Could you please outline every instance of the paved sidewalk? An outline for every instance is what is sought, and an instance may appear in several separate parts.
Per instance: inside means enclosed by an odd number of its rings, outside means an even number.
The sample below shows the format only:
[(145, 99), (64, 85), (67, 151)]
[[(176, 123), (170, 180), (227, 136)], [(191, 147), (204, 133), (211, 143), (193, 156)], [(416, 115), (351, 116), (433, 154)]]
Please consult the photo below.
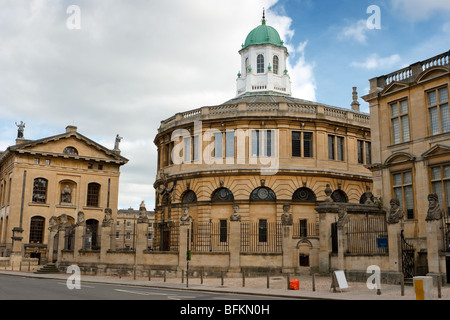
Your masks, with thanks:
[[(186, 279), (182, 282), (180, 278), (167, 278), (165, 282), (161, 277), (152, 277), (151, 279), (139, 277), (135, 279), (131, 276), (120, 277), (116, 276), (95, 276), (81, 275), (81, 282), (90, 283), (101, 283), (150, 287), (168, 288), (190, 290), (247, 294), (292, 298), (307, 299), (344, 300), (415, 300), (414, 288), (408, 285), (404, 286), (404, 296), (401, 295), (401, 285), (381, 284), (381, 295), (377, 295), (377, 291), (368, 289), (366, 283), (356, 282), (348, 282), (348, 288), (334, 293), (330, 290), (331, 282), (331, 277), (315, 276), (315, 290), (313, 290), (313, 281), (312, 276), (307, 275), (295, 276), (290, 277), (293, 279), (299, 279), (300, 286), (299, 290), (287, 290), (287, 278), (283, 276), (271, 276), (269, 279), (269, 288), (267, 288), (267, 277), (245, 277), (245, 286), (243, 286), (243, 278), (224, 278), (222, 283), (222, 278), (203, 278), (203, 285), (200, 278), (189, 278), (189, 286), (186, 285)], [(0, 270), (0, 274), (38, 278), (67, 280), (70, 274), (58, 273), (60, 274), (37, 274), (30, 272), (4, 270)], [(441, 297), (439, 300), (450, 300), (450, 286), (443, 286), (441, 289)], [(438, 290), (435, 286), (434, 291), (434, 298), (438, 299)]]

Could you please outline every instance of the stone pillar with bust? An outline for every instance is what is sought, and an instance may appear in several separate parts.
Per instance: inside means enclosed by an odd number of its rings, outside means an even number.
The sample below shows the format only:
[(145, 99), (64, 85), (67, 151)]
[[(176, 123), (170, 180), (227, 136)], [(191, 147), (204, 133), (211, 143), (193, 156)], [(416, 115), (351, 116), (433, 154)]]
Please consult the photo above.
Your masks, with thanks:
[(187, 253), (191, 250), (190, 243), (192, 222), (192, 218), (189, 214), (189, 206), (186, 205), (182, 207), (183, 213), (180, 219), (180, 228), (179, 241), (178, 256), (179, 254), (178, 261), (178, 272), (184, 271), (187, 266)]
[(74, 248), (73, 254), (74, 256), (74, 260), (75, 262), (79, 262), (80, 256), (80, 252), (83, 248), (83, 244), (84, 236), (86, 228), (86, 224), (84, 214), (84, 212), (80, 211), (79, 211), (77, 215), (77, 222), (75, 226)]
[(241, 226), (241, 217), (239, 213), (239, 205), (233, 203), (233, 212), (230, 218), (230, 226), (229, 253), (230, 257), (229, 264), (229, 272), (233, 273), (237, 273), (241, 271), (240, 266), (240, 256)]
[(283, 255), (282, 262), (282, 273), (295, 273), (295, 252), (294, 247), (292, 242), (293, 230), (293, 217), (290, 212), (291, 206), (286, 203), (283, 207), (283, 212), (281, 216), (282, 232), (282, 251)]
[(440, 257), (439, 253), (443, 250), (443, 220), (444, 212), (439, 203), (437, 194), (429, 194), (428, 197), (429, 205), (427, 214), (426, 218), (427, 244), (427, 251), (428, 269), (429, 273), (426, 275), (430, 275), (434, 277), (441, 275), (440, 262)]
[(399, 200), (395, 199), (390, 199), (390, 208), (387, 219), (388, 238), (389, 258), (389, 272), (401, 272), (402, 265), (401, 256), (401, 232), (403, 229), (403, 221), (404, 213), (400, 205)]

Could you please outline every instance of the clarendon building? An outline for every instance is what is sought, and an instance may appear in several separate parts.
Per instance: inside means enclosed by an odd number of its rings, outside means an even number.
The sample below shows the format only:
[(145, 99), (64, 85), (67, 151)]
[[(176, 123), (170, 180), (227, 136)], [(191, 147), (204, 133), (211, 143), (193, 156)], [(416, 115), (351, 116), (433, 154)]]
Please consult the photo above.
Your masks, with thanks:
[(11, 262), (17, 261), (16, 268), (22, 259), (32, 258), (40, 264), (55, 261), (59, 238), (53, 236), (58, 232), (58, 226), (65, 226), (65, 249), (72, 247), (70, 235), (74, 226), (81, 223), (86, 225), (83, 248), (87, 250), (94, 250), (99, 247), (99, 228), (106, 215), (115, 220), (117, 213), (120, 167), (129, 161), (120, 154), (119, 145), (120, 137), (116, 138), (115, 148), (111, 150), (80, 134), (75, 126), (67, 126), (65, 133), (36, 140), (24, 139), (24, 130), (25, 124), (20, 122), (16, 143), (0, 154), (0, 257), (11, 257)]
[[(325, 232), (326, 244), (321, 244), (319, 238), (319, 215), (315, 207), (326, 200), (335, 203), (364, 203), (372, 186), (372, 173), (365, 166), (372, 164), (370, 120), (368, 114), (360, 112), (356, 88), (353, 88), (353, 97), (348, 99), (352, 108), (346, 109), (296, 98), (291, 95), (291, 82), (286, 63), (289, 54), (278, 33), (263, 17), (262, 23), (250, 32), (240, 50), (241, 64), (237, 79), (236, 96), (222, 104), (202, 107), (178, 113), (162, 121), (154, 141), (158, 151), (158, 171), (154, 185), (156, 191), (154, 244), (161, 250), (170, 250), (175, 224), (188, 218), (192, 223), (191, 244), (192, 254), (203, 251), (214, 252), (228, 249), (226, 244), (230, 238), (230, 221), (241, 220), (240, 239), (240, 257), (238, 264), (240, 268), (276, 268), (282, 265), (281, 260), (269, 254), (278, 251), (281, 221), (286, 217), (292, 221), (293, 233), (288, 242), (294, 251), (295, 268), (318, 268), (320, 255), (328, 262), (331, 251), (331, 223), (337, 221), (337, 215), (333, 216)], [(201, 262), (205, 265), (210, 264), (205, 257)]]
[[(411, 276), (429, 273), (439, 274), (445, 272), (445, 255), (448, 254), (450, 240), (447, 215), (450, 211), (450, 113), (449, 108), (450, 52), (446, 52), (423, 61), (418, 62), (389, 74), (370, 79), (370, 93), (362, 98), (370, 104), (372, 136), (372, 163), (369, 167), (373, 174), (373, 193), (381, 196), (387, 202), (391, 199), (396, 199), (403, 211), (403, 255), (411, 259), (404, 259), (404, 273)], [(430, 234), (434, 231), (437, 243), (430, 243)], [(437, 229), (433, 231), (433, 221), (437, 224)]]

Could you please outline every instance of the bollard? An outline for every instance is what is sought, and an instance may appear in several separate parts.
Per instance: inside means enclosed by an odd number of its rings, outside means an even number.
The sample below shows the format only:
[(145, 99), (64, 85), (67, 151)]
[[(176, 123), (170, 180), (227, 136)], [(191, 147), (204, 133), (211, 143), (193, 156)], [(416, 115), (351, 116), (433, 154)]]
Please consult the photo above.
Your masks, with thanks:
[(271, 288), (270, 287), (270, 280), (269, 276), (270, 276), (268, 272), (267, 274), (267, 289)]
[(287, 288), (289, 291), (290, 285), (290, 276), (288, 273), (286, 277), (287, 283)]
[(315, 292), (316, 291), (315, 286), (315, 275), (313, 272), (312, 277), (312, 291)]
[(164, 282), (166, 282), (166, 269), (164, 269)]
[(245, 287), (245, 272), (242, 272), (242, 287)]
[(203, 284), (203, 268), (200, 273), (201, 279), (201, 284)]
[(442, 298), (441, 289), (441, 284), (442, 286), (441, 280), (442, 282), (441, 275), (438, 275), (437, 277), (437, 281), (438, 297), (439, 299)]
[(416, 296), (416, 300), (429, 300), (432, 298), (433, 278), (429, 276), (419, 276), (417, 277), (413, 277), (414, 288)]
[(221, 275), (221, 285), (224, 286), (224, 273), (222, 270)]
[(151, 269), (149, 269), (148, 274), (148, 280), (151, 281)]

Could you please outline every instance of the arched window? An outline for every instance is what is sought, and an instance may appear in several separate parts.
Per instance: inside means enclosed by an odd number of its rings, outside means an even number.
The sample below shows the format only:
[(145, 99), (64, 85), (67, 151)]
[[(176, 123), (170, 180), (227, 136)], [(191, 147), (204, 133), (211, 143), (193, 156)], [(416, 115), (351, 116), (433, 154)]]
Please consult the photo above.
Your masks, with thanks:
[(44, 230), (45, 222), (45, 218), (38, 216), (36, 216), (31, 218), (30, 227), (29, 239), (29, 243), (35, 243), (40, 244), (43, 242)]
[(314, 193), (311, 189), (304, 187), (303, 187), (296, 190), (293, 195), (292, 198), (293, 201), (316, 201), (316, 197)]
[(223, 188), (220, 188), (215, 191), (214, 192), (212, 196), (212, 201), (233, 201), (234, 199), (233, 193), (229, 190), (229, 189), (221, 187)]
[(76, 148), (69, 146), (70, 147), (66, 147), (63, 151), (64, 154), (74, 155), (78, 155), (78, 152)]
[(276, 200), (276, 196), (275, 194), (270, 188), (262, 186), (263, 187), (259, 187), (253, 190), (250, 196), (250, 200), (260, 200), (267, 201)]
[(278, 56), (275, 55), (273, 58), (273, 72), (274, 74), (278, 74), (279, 66), (279, 60)]
[(247, 57), (245, 60), (245, 73), (246, 75), (249, 71), (250, 73), (249, 66), (249, 60)]
[(95, 183), (89, 183), (88, 186), (87, 196), (87, 200), (86, 205), (92, 207), (98, 207), (99, 205), (100, 185), (101, 184)]
[(33, 189), (32, 202), (37, 203), (46, 203), (46, 198), (47, 186), (48, 182), (46, 179), (42, 178), (36, 178), (35, 180), (34, 178)]
[(257, 57), (257, 73), (264, 73), (264, 56), (261, 54), (260, 53)]
[(196, 202), (197, 200), (196, 193), (191, 190), (189, 190), (183, 195), (182, 199), (182, 203), (184, 204)]
[(340, 190), (336, 190), (332, 193), (331, 198), (332, 198), (334, 202), (343, 203), (347, 203), (348, 201), (347, 195), (346, 195), (344, 191)]

